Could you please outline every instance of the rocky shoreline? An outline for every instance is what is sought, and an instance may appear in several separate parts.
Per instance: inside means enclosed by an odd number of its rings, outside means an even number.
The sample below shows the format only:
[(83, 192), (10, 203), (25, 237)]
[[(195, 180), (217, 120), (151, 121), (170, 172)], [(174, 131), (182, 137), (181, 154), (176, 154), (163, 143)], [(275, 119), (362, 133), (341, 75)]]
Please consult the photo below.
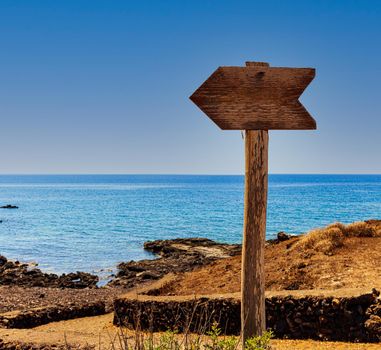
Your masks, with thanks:
[[(241, 245), (220, 243), (204, 238), (188, 238), (184, 239), (161, 240), (148, 241), (144, 243), (144, 249), (157, 255), (152, 259), (148, 259), (136, 261), (122, 262), (117, 265), (118, 273), (115, 275), (110, 276), (110, 280), (105, 287), (111, 288), (116, 287), (133, 288), (141, 284), (159, 279), (169, 273), (186, 272), (191, 271), (198, 267), (207, 265), (216, 260), (235, 256), (241, 254)], [(37, 287), (71, 289), (98, 288), (99, 277), (96, 275), (80, 271), (59, 275), (52, 273), (46, 273), (40, 270), (36, 265), (9, 260), (4, 256), (0, 255), (0, 286)]]
[[(234, 256), (241, 255), (241, 244), (220, 243), (204, 238), (181, 238), (177, 239), (148, 241), (144, 243), (144, 249), (157, 255), (152, 259), (147, 259), (136, 261), (122, 262), (117, 265), (118, 272), (110, 277), (107, 287), (114, 287), (133, 288), (141, 284), (159, 279), (169, 273), (189, 272), (196, 268), (210, 264), (214, 261)], [(5, 256), (0, 255), (0, 286), (40, 287), (81, 289), (88, 288), (98, 288), (99, 276), (80, 271), (59, 275), (52, 273), (46, 273), (42, 271), (35, 265), (8, 260)], [(279, 232), (276, 239), (268, 240), (266, 244), (275, 244), (288, 240), (291, 236), (283, 232)]]
[(0, 300), (0, 328), (29, 328), (50, 322), (94, 315), (101, 315), (113, 311), (114, 299), (138, 286), (153, 282), (169, 273), (191, 271), (195, 268), (209, 264), (216, 260), (226, 258), (240, 254), (241, 247), (237, 245), (222, 244), (203, 238), (161, 240), (144, 243), (144, 249), (156, 254), (156, 258), (151, 260), (132, 261), (118, 264), (118, 274), (105, 286), (97, 287), (98, 277), (89, 273), (79, 272), (59, 275), (43, 272), (34, 265), (9, 260), (5, 257), (0, 255), (0, 292), (2, 296)]
[[(219, 243), (205, 238), (189, 238), (187, 239), (159, 240), (145, 242), (144, 249), (153, 253), (157, 256), (152, 259), (125, 262), (118, 264), (118, 273), (104, 287), (98, 287), (98, 276), (83, 272), (70, 273), (60, 275), (43, 272), (33, 264), (28, 264), (9, 260), (5, 257), (0, 255), (0, 292), (2, 296), (0, 300), (0, 328), (29, 328), (56, 321), (103, 314), (114, 311), (115, 300), (120, 296), (139, 286), (151, 283), (171, 273), (177, 273), (190, 272), (197, 268), (211, 264), (215, 261), (240, 255), (241, 251), (241, 245)], [(283, 232), (276, 240), (268, 243), (273, 244), (288, 238)]]
[[(79, 272), (60, 275), (43, 272), (34, 265), (9, 260), (0, 255), (0, 328), (29, 328), (50, 322), (104, 314), (114, 311), (126, 326), (129, 323), (137, 306), (142, 313), (148, 304), (157, 311), (157, 329), (168, 327), (173, 320), (171, 312), (178, 312), (178, 307), (184, 308), (190, 303), (185, 295), (158, 293), (152, 283), (169, 274), (177, 276), (184, 274), (193, 275), (203, 269), (208, 269), (219, 264), (224, 265), (224, 274), (232, 270), (231, 262), (240, 259), (241, 245), (218, 243), (205, 238), (190, 238), (186, 239), (160, 240), (146, 242), (143, 247), (157, 256), (152, 259), (119, 263), (117, 275), (113, 276), (108, 284), (102, 287), (97, 287), (98, 277), (89, 273)], [(267, 300), (269, 324), (276, 332), (277, 337), (287, 337), (297, 339), (305, 337), (312, 337), (316, 339), (324, 339), (358, 341), (377, 341), (380, 334), (381, 315), (378, 291), (364, 297), (368, 304), (361, 305), (363, 299), (350, 299), (353, 295), (340, 299), (340, 305), (337, 309), (335, 294), (328, 294), (323, 297), (312, 297), (307, 294), (302, 298), (289, 295)], [(205, 305), (213, 308), (221, 306), (221, 314), (226, 313), (237, 318), (237, 322), (230, 324), (232, 334), (239, 332), (239, 300), (224, 298), (216, 303), (211, 296), (211, 305), (204, 297)], [(280, 231), (276, 239), (267, 241), (267, 249), (280, 252), (272, 258), (278, 258), (280, 253), (285, 254), (283, 258), (289, 259), (288, 251), (298, 239)], [(343, 323), (345, 318), (349, 329), (355, 336), (346, 338), (343, 334), (336, 338), (327, 331), (331, 328)], [(145, 294), (146, 301), (140, 299), (140, 304), (133, 300), (125, 299), (126, 293), (139, 293), (137, 287), (145, 286), (146, 290), (153, 289)], [(355, 325), (350, 324), (353, 314)], [(155, 298), (158, 294), (158, 301), (148, 298)], [(298, 264), (298, 271), (303, 269)]]
[(158, 255), (155, 259), (150, 259), (135, 261), (123, 262), (118, 265), (118, 274), (108, 284), (108, 286), (122, 286), (126, 288), (131, 288), (146, 282), (157, 280), (169, 273), (175, 273), (192, 271), (196, 268), (209, 264), (213, 261), (237, 255), (241, 253), (241, 245), (219, 243), (205, 238), (189, 238), (185, 239), (162, 240), (150, 241), (144, 243), (144, 249)]
[(125, 293), (139, 286), (151, 283), (170, 273), (188, 272), (202, 266), (208, 265), (217, 260), (239, 255), (241, 251), (241, 245), (224, 244), (203, 238), (191, 238), (186, 239), (161, 240), (151, 241), (144, 243), (144, 249), (155, 254), (156, 258), (137, 261), (123, 262), (118, 265), (118, 272), (106, 286), (98, 287), (98, 276), (83, 272), (70, 273), (60, 275), (43, 272), (33, 264), (28, 264), (9, 260), (5, 257), (0, 255), (0, 292), (2, 296), (0, 300), (0, 328), (14, 327), (28, 328), (49, 322), (94, 315), (99, 315), (113, 311), (114, 300)]
[[(242, 247), (240, 244), (235, 244), (219, 243), (209, 239), (203, 238), (180, 238), (178, 239), (148, 241), (144, 243), (144, 249), (156, 254), (156, 258), (136, 261), (123, 262), (117, 265), (118, 272), (114, 278), (107, 284), (110, 286), (121, 286), (131, 288), (146, 282), (157, 280), (170, 273), (179, 273), (188, 272), (200, 267), (211, 264), (215, 261), (222, 259), (240, 255)], [(267, 244), (276, 244), (288, 240), (293, 236), (283, 232), (279, 232), (276, 239), (267, 240)]]
[(45, 273), (31, 264), (21, 263), (18, 261), (10, 261), (5, 257), (0, 255), (0, 285), (30, 287), (70, 288), (78, 289), (89, 288), (95, 288), (99, 280), (98, 276), (93, 275), (89, 273), (81, 272), (71, 273), (59, 275), (50, 273)]

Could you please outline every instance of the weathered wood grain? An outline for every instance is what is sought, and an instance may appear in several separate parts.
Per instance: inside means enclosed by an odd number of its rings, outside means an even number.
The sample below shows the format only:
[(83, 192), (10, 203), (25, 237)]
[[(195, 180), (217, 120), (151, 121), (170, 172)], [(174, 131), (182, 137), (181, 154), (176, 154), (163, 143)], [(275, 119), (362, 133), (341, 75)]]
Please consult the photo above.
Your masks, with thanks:
[(242, 337), (243, 341), (255, 335), (261, 335), (265, 329), (266, 324), (265, 313), (265, 291), (264, 254), (266, 227), (266, 217), (268, 182), (268, 131), (261, 131), (249, 130), (245, 132), (245, 182), (244, 215), (243, 240), (242, 253), (241, 320)]
[(190, 98), (196, 105), (222, 129), (255, 130), (284, 129), (316, 129), (316, 123), (298, 99), (315, 75), (315, 70), (311, 68), (295, 68), (269, 67), (268, 63), (260, 62), (247, 62), (245, 67), (219, 67), (194, 93)]

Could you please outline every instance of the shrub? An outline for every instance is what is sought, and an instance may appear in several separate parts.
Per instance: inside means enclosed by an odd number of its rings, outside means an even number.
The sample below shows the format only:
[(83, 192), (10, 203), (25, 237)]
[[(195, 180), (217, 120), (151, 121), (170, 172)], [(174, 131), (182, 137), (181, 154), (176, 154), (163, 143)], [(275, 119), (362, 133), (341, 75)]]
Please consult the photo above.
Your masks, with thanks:
[(258, 336), (248, 339), (245, 344), (245, 350), (271, 350), (270, 341), (273, 337), (273, 334), (271, 330), (270, 331), (264, 332), (262, 336)]

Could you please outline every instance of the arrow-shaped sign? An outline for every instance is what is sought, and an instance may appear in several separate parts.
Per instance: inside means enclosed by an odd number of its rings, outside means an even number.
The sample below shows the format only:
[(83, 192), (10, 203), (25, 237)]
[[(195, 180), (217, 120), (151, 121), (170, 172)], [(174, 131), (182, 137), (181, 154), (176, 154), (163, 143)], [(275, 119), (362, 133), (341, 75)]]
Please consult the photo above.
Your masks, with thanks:
[(255, 130), (286, 129), (316, 129), (316, 123), (298, 99), (315, 75), (315, 68), (294, 68), (272, 67), (265, 63), (254, 63), (248, 62), (246, 67), (219, 67), (194, 93), (190, 98), (196, 105), (222, 129)]
[(260, 335), (265, 329), (265, 308), (264, 251), (266, 235), (266, 219), (268, 176), (268, 129), (316, 129), (316, 123), (303, 106), (298, 99), (315, 75), (315, 70), (311, 68), (271, 68), (267, 63), (259, 62), (247, 62), (245, 67), (219, 67), (194, 93), (190, 98), (196, 105), (222, 129), (234, 129), (245, 130), (245, 188), (243, 238), (242, 251), (241, 324), (243, 344), (249, 338), (255, 335)]

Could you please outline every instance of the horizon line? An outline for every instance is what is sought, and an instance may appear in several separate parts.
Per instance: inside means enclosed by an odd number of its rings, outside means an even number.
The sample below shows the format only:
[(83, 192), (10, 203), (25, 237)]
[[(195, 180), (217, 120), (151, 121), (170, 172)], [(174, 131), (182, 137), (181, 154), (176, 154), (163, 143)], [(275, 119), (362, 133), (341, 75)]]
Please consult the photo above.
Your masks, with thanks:
[[(137, 176), (195, 176), (244, 176), (244, 173), (239, 174), (235, 173), (177, 173), (0, 173), (0, 176), (132, 176), (130, 175)], [(343, 175), (362, 176), (360, 175), (369, 176), (381, 176), (381, 173), (311, 173), (276, 173), (268, 173), (268, 175)]]

